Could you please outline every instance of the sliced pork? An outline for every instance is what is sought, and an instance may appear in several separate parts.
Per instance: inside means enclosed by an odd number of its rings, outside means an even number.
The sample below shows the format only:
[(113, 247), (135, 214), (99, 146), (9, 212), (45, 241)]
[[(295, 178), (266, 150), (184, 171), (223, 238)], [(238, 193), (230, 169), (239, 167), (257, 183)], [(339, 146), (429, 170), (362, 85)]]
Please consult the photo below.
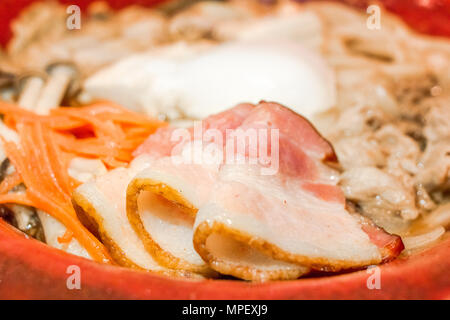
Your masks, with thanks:
[(127, 190), (127, 211), (129, 220), (131, 224), (147, 250), (160, 264), (168, 268), (179, 270), (186, 270), (211, 276), (213, 274), (212, 270), (198, 254), (194, 249), (192, 241), (193, 233), (193, 227), (197, 210), (206, 200), (210, 189), (216, 178), (218, 166), (210, 166), (173, 164), (171, 158), (167, 157), (151, 163), (150, 167), (138, 174), (130, 183)]
[[(190, 164), (184, 166), (182, 153), (190, 147), (196, 147), (197, 143), (191, 142), (196, 134), (193, 128), (186, 131), (191, 137), (177, 135), (176, 128), (167, 127), (160, 130), (150, 137), (135, 153), (137, 157), (128, 168), (118, 168), (85, 183), (75, 191), (73, 198), (80, 219), (93, 232), (98, 235), (111, 251), (111, 255), (122, 265), (157, 271), (177, 270), (182, 273), (189, 272), (211, 276), (215, 273), (201, 258), (194, 249), (192, 243), (192, 227), (198, 206), (204, 202), (218, 170), (219, 162), (215, 161), (210, 166)], [(211, 128), (224, 131), (229, 127), (236, 127), (254, 106), (242, 104), (228, 111), (211, 117), (202, 122), (203, 132)], [(130, 194), (146, 208), (138, 212), (130, 210), (136, 214), (128, 219), (125, 211), (127, 186)], [(132, 196), (128, 202), (133, 202)], [(130, 183), (137, 174), (137, 178)]]
[(126, 191), (127, 186), (131, 179), (139, 172), (148, 167), (150, 161), (148, 156), (144, 155), (135, 159), (128, 168), (117, 168), (95, 179), (91, 179), (76, 189), (73, 195), (73, 203), (79, 218), (88, 229), (98, 237), (99, 237), (108, 249), (115, 262), (123, 266), (139, 269), (147, 270), (158, 273), (175, 276), (193, 277), (194, 275), (188, 272), (172, 270), (160, 265), (146, 250), (142, 242), (135, 232), (127, 218), (125, 209)]
[[(234, 259), (234, 252), (228, 257), (224, 249), (237, 241), (241, 244), (271, 258), (320, 270), (336, 270), (360, 267), (378, 263), (398, 254), (402, 247), (399, 237), (392, 236), (378, 228), (370, 227), (350, 214), (345, 207), (345, 199), (341, 190), (336, 186), (337, 174), (326, 162), (336, 163), (336, 158), (330, 144), (320, 136), (308, 121), (282, 106), (271, 103), (260, 103), (243, 123), (241, 128), (253, 127), (279, 131), (279, 170), (271, 175), (261, 175), (261, 165), (237, 164), (222, 166), (216, 183), (208, 201), (198, 212), (195, 225), (194, 240), (195, 247), (202, 257), (217, 271), (243, 277), (240, 269), (230, 270), (228, 266)], [(245, 156), (250, 163), (249, 150), (246, 150)], [(250, 262), (242, 259), (242, 265)]]
[(147, 166), (146, 161), (139, 161), (143, 159), (136, 159), (128, 169), (122, 168), (115, 169), (100, 177), (90, 180), (76, 189), (73, 195), (73, 200), (78, 216), (83, 223), (88, 227), (90, 231), (99, 236), (108, 247), (112, 255), (120, 265), (158, 271), (162, 269), (151, 257), (145, 250), (141, 242), (134, 232), (126, 218), (125, 211), (125, 193), (126, 187), (133, 176)]
[[(127, 212), (129, 220), (149, 251), (165, 267), (205, 272), (199, 258), (203, 259), (208, 267), (222, 273), (249, 280), (292, 279), (309, 272), (310, 268), (332, 271), (380, 263), (398, 255), (403, 248), (400, 238), (387, 233), (367, 220), (346, 211), (344, 194), (337, 185), (337, 159), (331, 146), (308, 121), (288, 109), (277, 104), (264, 102), (255, 107), (244, 104), (215, 118), (223, 120), (217, 126), (211, 118), (205, 121), (205, 126), (226, 134), (220, 143), (205, 140), (203, 134), (200, 145), (196, 139), (186, 139), (182, 147), (151, 137), (136, 153), (142, 153), (147, 150), (164, 155), (130, 181), (127, 192)], [(216, 159), (211, 162), (188, 163), (184, 157), (197, 153), (201, 153), (203, 159)], [(154, 134), (168, 139), (170, 127)], [(163, 144), (162, 153), (156, 152), (158, 142)], [(220, 155), (217, 159), (209, 153)], [(195, 133), (195, 127), (187, 131)]]
[[(184, 140), (175, 144), (170, 138), (180, 137), (174, 128), (164, 128), (151, 137), (137, 150), (137, 154), (145, 151), (157, 158), (149, 167), (137, 175), (129, 184), (127, 194), (127, 210), (129, 219), (131, 223), (147, 249), (160, 264), (169, 268), (187, 270), (203, 274), (211, 274), (212, 269), (198, 254), (193, 245), (193, 228), (197, 211), (208, 201), (210, 193), (218, 178), (219, 169), (223, 162), (224, 137), (227, 130), (231, 130), (241, 125), (253, 110), (254, 105), (243, 104), (220, 114), (212, 116), (202, 121), (201, 125), (183, 131), (189, 135), (183, 136)], [(283, 278), (296, 278), (308, 270), (280, 262), (275, 264), (273, 259), (262, 256), (258, 259), (265, 265), (266, 271), (274, 274), (273, 278), (280, 278), (280, 274), (287, 274)], [(243, 277), (251, 280), (255, 277)]]
[[(156, 158), (180, 154), (181, 148), (176, 149), (176, 146), (184, 147), (185, 144), (194, 140), (198, 140), (203, 138), (203, 133), (210, 129), (218, 130), (221, 134), (225, 134), (226, 130), (238, 127), (250, 113), (254, 107), (252, 104), (244, 104), (246, 103), (237, 105), (233, 108), (211, 116), (201, 121), (200, 133), (199, 137), (195, 137), (194, 127), (191, 127), (186, 130), (187, 132), (179, 130), (177, 135), (177, 127), (166, 127), (158, 129), (154, 134), (150, 135), (148, 139), (140, 146), (135, 150), (134, 155), (137, 156), (142, 154), (146, 154)], [(207, 143), (208, 137), (204, 136)]]
[(248, 280), (295, 279), (315, 269), (329, 271), (361, 267), (390, 260), (404, 249), (400, 238), (387, 233), (368, 219), (354, 212), (347, 211), (344, 194), (337, 185), (339, 173), (337, 159), (332, 147), (307, 120), (279, 104), (262, 102), (258, 105), (242, 104), (222, 113), (210, 117), (188, 129), (169, 127), (161, 128), (135, 151), (135, 159), (128, 168), (120, 168), (90, 179), (75, 191), (73, 198), (80, 220), (105, 243), (114, 258), (119, 264), (166, 274), (216, 276), (217, 272)]

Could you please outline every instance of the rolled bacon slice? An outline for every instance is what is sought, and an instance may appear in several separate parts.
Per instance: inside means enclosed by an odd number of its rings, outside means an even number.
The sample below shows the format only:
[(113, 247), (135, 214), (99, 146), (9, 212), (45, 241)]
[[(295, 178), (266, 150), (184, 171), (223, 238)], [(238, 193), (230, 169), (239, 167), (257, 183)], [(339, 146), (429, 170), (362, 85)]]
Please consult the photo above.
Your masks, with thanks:
[[(379, 228), (351, 215), (345, 208), (345, 199), (341, 190), (336, 186), (337, 174), (328, 164), (337, 165), (337, 160), (331, 145), (323, 139), (308, 121), (288, 109), (273, 103), (260, 103), (245, 120), (239, 128), (275, 129), (279, 131), (278, 150), (279, 148), (278, 171), (270, 175), (261, 175), (261, 165), (250, 163), (250, 148), (236, 152), (247, 159), (247, 164), (225, 164), (219, 169), (218, 179), (209, 197), (209, 201), (198, 209), (194, 229), (194, 246), (202, 258), (209, 263), (212, 268), (222, 273), (229, 274), (245, 279), (260, 280), (269, 275), (261, 273), (261, 267), (255, 260), (255, 251), (258, 258), (264, 256), (275, 260), (320, 270), (334, 271), (376, 264), (394, 257), (404, 248), (399, 237), (388, 234)], [(269, 148), (275, 148), (273, 141)]]
[[(254, 105), (242, 104), (229, 110), (203, 120), (198, 126), (177, 132), (178, 128), (170, 127), (163, 128), (150, 137), (135, 151), (136, 156), (143, 153), (152, 157), (151, 165), (139, 174), (130, 182), (127, 192), (127, 214), (131, 224), (147, 250), (157, 262), (168, 268), (179, 270), (185, 270), (210, 276), (214, 275), (213, 271), (198, 254), (194, 249), (192, 241), (194, 220), (199, 206), (206, 201), (210, 190), (216, 178), (220, 161), (214, 161), (207, 166), (201, 158), (198, 165), (184, 158), (196, 148), (204, 157), (203, 146), (197, 143), (203, 143), (203, 133), (209, 129), (213, 129), (221, 133), (227, 129), (239, 126), (252, 109)], [(214, 148), (216, 143), (210, 143)]]
[[(195, 251), (192, 240), (193, 236), (193, 228), (197, 211), (209, 199), (209, 195), (218, 178), (219, 169), (222, 164), (223, 141), (208, 141), (207, 135), (200, 137), (202, 144), (198, 144), (194, 134), (191, 139), (187, 139), (182, 147), (174, 152), (175, 145), (167, 142), (173, 129), (165, 128), (156, 133), (159, 137), (152, 136), (138, 149), (138, 153), (147, 151), (157, 157), (171, 153), (170, 157), (160, 158), (139, 174), (130, 182), (127, 192), (127, 213), (130, 222), (148, 250), (161, 265), (174, 269), (187, 270), (208, 275), (212, 275), (212, 269)], [(223, 136), (227, 130), (233, 129), (240, 125), (253, 109), (252, 105), (244, 104), (220, 114), (207, 118), (202, 124), (201, 132), (206, 133), (208, 129), (214, 129)], [(270, 278), (296, 278), (309, 270), (305, 268), (276, 261), (263, 255), (258, 258), (258, 253), (254, 252), (255, 257), (262, 265), (264, 273), (270, 274)], [(193, 159), (182, 158), (196, 152), (201, 154), (203, 160), (198, 163), (192, 163)], [(195, 133), (196, 128), (189, 128), (189, 133)], [(162, 148), (157, 147), (160, 143), (164, 144)], [(167, 145), (172, 146), (170, 151)], [(245, 277), (251, 279), (255, 277)]]
[[(188, 137), (174, 136), (174, 132), (178, 129), (175, 127), (164, 127), (158, 129), (155, 133), (149, 136), (146, 141), (142, 144), (134, 151), (133, 155), (138, 156), (144, 154), (148, 155), (154, 158), (159, 158), (167, 156), (176, 155), (180, 153), (180, 149), (176, 149), (177, 145), (183, 147), (184, 143), (188, 143), (195, 139), (195, 128), (193, 127), (187, 129)], [(210, 116), (202, 121), (201, 122), (201, 134), (205, 133), (208, 129), (213, 129), (224, 135), (226, 131), (238, 127), (244, 121), (254, 108), (253, 104), (243, 103), (223, 112)], [(182, 137), (184, 140), (180, 141)]]
[(99, 177), (90, 180), (77, 188), (73, 194), (73, 203), (79, 218), (86, 227), (94, 234), (99, 237), (108, 249), (115, 262), (122, 266), (146, 270), (166, 275), (188, 277), (197, 277), (189, 272), (175, 271), (167, 268), (159, 264), (147, 251), (127, 219), (125, 207), (126, 199), (126, 189), (128, 184), (135, 175), (144, 169), (150, 164), (151, 160), (148, 156), (143, 155), (135, 159), (128, 168), (117, 168)]
[(214, 272), (194, 249), (192, 240), (193, 236), (193, 227), (198, 207), (204, 202), (209, 192), (208, 188), (212, 185), (218, 170), (213, 167), (208, 168), (196, 165), (176, 165), (172, 163), (172, 159), (168, 157), (154, 162), (149, 168), (143, 171), (130, 181), (127, 191), (127, 213), (129, 221), (147, 250), (159, 264), (168, 268), (179, 270), (185, 270), (213, 277)]
[[(99, 236), (109, 249), (116, 262), (124, 266), (139, 268), (166, 273), (172, 270), (185, 276), (191, 273), (200, 274), (211, 276), (215, 274), (193, 249), (192, 242), (192, 232), (193, 218), (197, 209), (191, 208), (191, 216), (181, 213), (180, 206), (173, 206), (175, 192), (171, 193), (172, 198), (167, 194), (168, 188), (159, 188), (158, 192), (167, 196), (168, 200), (158, 194), (153, 194), (149, 192), (141, 197), (150, 208), (152, 213), (164, 214), (165, 219), (174, 218), (173, 223), (169, 229), (165, 228), (164, 219), (155, 222), (152, 215), (143, 212), (142, 219), (128, 220), (125, 208), (126, 202), (125, 195), (130, 182), (141, 170), (147, 184), (135, 185), (136, 188), (146, 188), (153, 185), (148, 181), (150, 177), (158, 181), (161, 185), (162, 181), (181, 189), (183, 174), (191, 183), (198, 178), (204, 182), (198, 186), (207, 186), (208, 179), (212, 181), (208, 176), (217, 172), (217, 165), (209, 169), (204, 166), (199, 171), (197, 166), (173, 166), (170, 155), (180, 142), (170, 140), (175, 128), (164, 128), (148, 139), (140, 148), (146, 154), (138, 156), (131, 164), (129, 168), (120, 168), (109, 172), (80, 186), (73, 194), (73, 202), (80, 220), (95, 234)], [(253, 106), (243, 104), (219, 115), (214, 116), (204, 121), (203, 125), (205, 130), (213, 126), (220, 130), (235, 122), (240, 123)], [(159, 242), (152, 242), (153, 246), (149, 245), (148, 236), (145, 226), (152, 229)], [(189, 199), (196, 205), (204, 200), (195, 199), (191, 195)], [(198, 195), (207, 195), (203, 190), (199, 189)], [(175, 254), (171, 254), (171, 249), (175, 250)], [(190, 140), (181, 141), (187, 144)], [(136, 196), (142, 192), (136, 191)], [(142, 153), (137, 150), (136, 154)]]
[[(361, 216), (347, 211), (344, 195), (337, 185), (337, 159), (332, 147), (314, 128), (308, 121), (279, 104), (262, 102), (257, 106), (244, 104), (204, 120), (200, 129), (207, 137), (210, 129), (230, 139), (237, 139), (250, 128), (267, 137), (265, 146), (259, 139), (256, 145), (240, 146), (227, 140), (208, 140), (202, 134), (199, 142), (195, 135), (197, 128), (191, 128), (181, 142), (173, 139), (177, 134), (176, 129), (168, 127), (160, 130), (150, 137), (135, 153), (137, 157), (128, 169), (116, 169), (79, 187), (73, 197), (80, 217), (90, 229), (101, 237), (119, 263), (157, 271), (215, 276), (215, 271), (248, 280), (295, 279), (313, 269), (331, 271), (361, 267), (387, 261), (397, 256), (403, 248), (400, 238), (389, 234)], [(201, 154), (202, 162), (185, 161), (191, 154)], [(229, 161), (230, 151), (233, 159), (239, 161)], [(244, 140), (252, 140), (244, 135)]]

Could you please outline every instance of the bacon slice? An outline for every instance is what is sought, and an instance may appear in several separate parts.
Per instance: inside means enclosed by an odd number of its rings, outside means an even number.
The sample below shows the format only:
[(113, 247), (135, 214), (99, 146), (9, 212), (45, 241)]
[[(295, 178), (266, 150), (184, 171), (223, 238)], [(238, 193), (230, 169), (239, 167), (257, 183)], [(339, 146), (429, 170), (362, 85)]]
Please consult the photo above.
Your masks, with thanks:
[[(187, 270), (204, 274), (211, 273), (211, 268), (201, 258), (195, 250), (192, 242), (193, 234), (193, 227), (197, 211), (208, 200), (210, 192), (217, 180), (222, 157), (223, 141), (207, 142), (205, 136), (196, 137), (203, 140), (203, 144), (198, 144), (195, 137), (195, 129), (191, 128), (189, 132), (194, 134), (193, 139), (187, 139), (183, 147), (176, 152), (170, 151), (164, 145), (163, 152), (151, 152), (155, 156), (171, 154), (173, 156), (160, 158), (133, 179), (127, 189), (127, 208), (128, 218), (147, 249), (160, 264), (169, 268)], [(243, 104), (219, 115), (213, 116), (203, 121), (201, 131), (206, 134), (208, 129), (214, 129), (222, 135), (228, 130), (238, 127), (255, 106)], [(286, 263), (276, 261), (253, 250), (248, 250), (248, 255), (252, 255), (262, 265), (264, 274), (270, 274), (265, 278), (296, 278), (307, 271), (307, 269)], [(199, 164), (184, 161), (182, 154), (189, 154), (197, 148), (203, 157), (214, 158), (210, 153), (214, 151), (220, 155), (219, 159), (209, 164), (203, 162)], [(145, 149), (152, 150), (162, 141), (151, 137), (141, 148), (138, 153)], [(170, 129), (156, 133), (163, 137), (168, 138), (167, 132), (175, 132)], [(242, 278), (251, 279), (256, 277), (248, 275)], [(260, 271), (251, 271), (257, 273)]]
[(108, 247), (116, 262), (124, 266), (140, 268), (151, 270), (161, 270), (162, 268), (148, 255), (139, 239), (134, 232), (126, 218), (125, 211), (125, 191), (129, 182), (135, 174), (147, 166), (146, 161), (141, 161), (144, 159), (137, 159), (128, 169), (124, 168), (119, 168), (111, 171), (94, 180), (91, 180), (77, 188), (73, 195), (73, 202), (80, 220), (95, 234), (99, 236)]
[[(242, 273), (239, 269), (229, 270), (228, 264), (235, 259), (224, 254), (223, 248), (237, 242), (273, 259), (321, 270), (335, 271), (343, 269), (356, 268), (379, 263), (388, 257), (393, 257), (401, 251), (401, 242), (399, 238), (369, 227), (353, 217), (345, 208), (345, 199), (341, 191), (336, 185), (336, 174), (325, 162), (336, 163), (336, 157), (330, 144), (320, 136), (308, 121), (284, 107), (273, 103), (260, 103), (243, 123), (241, 127), (253, 127), (279, 130), (279, 169), (275, 175), (261, 175), (261, 165), (222, 165), (218, 178), (207, 202), (198, 211), (194, 229), (194, 244), (197, 251), (217, 271), (243, 277)], [(250, 150), (246, 150), (240, 154), (249, 160)], [(393, 247), (386, 251), (386, 243)]]
[(192, 241), (194, 220), (199, 206), (205, 202), (210, 187), (214, 182), (218, 169), (213, 166), (209, 167), (196, 165), (173, 164), (171, 159), (167, 157), (153, 162), (149, 168), (143, 171), (130, 181), (127, 191), (127, 211), (128, 219), (147, 250), (158, 263), (168, 268), (179, 270), (186, 270), (210, 276), (214, 274), (210, 268), (194, 249)]
[(125, 207), (126, 197), (126, 188), (133, 176), (147, 167), (150, 163), (150, 158), (144, 155), (135, 159), (131, 164), (129, 168), (117, 168), (99, 177), (90, 180), (76, 189), (73, 195), (73, 203), (79, 218), (88, 229), (101, 239), (116, 262), (120, 265), (137, 269), (143, 269), (165, 275), (187, 277), (191, 278), (198, 276), (187, 271), (175, 271), (167, 268), (161, 265), (146, 251), (144, 246), (127, 219)]
[[(332, 147), (307, 120), (281, 105), (263, 102), (256, 106), (244, 104), (204, 120), (199, 130), (196, 126), (187, 130), (187, 136), (178, 135), (174, 128), (162, 128), (136, 150), (135, 154), (145, 154), (137, 158), (130, 168), (111, 172), (102, 177), (81, 186), (74, 196), (75, 202), (82, 210), (80, 216), (85, 216), (106, 243), (112, 239), (118, 249), (115, 258), (125, 265), (129, 262), (153, 270), (169, 270), (214, 276), (216, 271), (248, 280), (293, 279), (305, 274), (312, 269), (330, 271), (362, 267), (387, 261), (397, 256), (403, 248), (400, 238), (387, 233), (367, 219), (346, 210), (344, 195), (337, 185), (337, 159)], [(245, 135), (248, 130), (255, 130), (268, 140), (256, 140), (256, 144), (240, 145), (238, 140), (250, 141), (253, 137)], [(208, 128), (228, 139), (210, 139)], [(201, 154), (201, 162), (188, 162), (191, 154)]]
[(396, 257), (402, 252), (405, 247), (402, 241), (401, 237), (389, 234), (383, 229), (374, 224), (370, 219), (360, 216), (356, 217), (360, 222), (362, 229), (369, 237), (372, 243), (373, 243), (378, 247), (382, 257), (382, 262), (387, 262), (392, 260)]
[(162, 265), (168, 268), (179, 270), (186, 270), (207, 275), (212, 275), (212, 270), (202, 259), (195, 250), (192, 243), (193, 231), (193, 226), (197, 210), (207, 199), (210, 189), (214, 183), (218, 172), (220, 161), (207, 165), (201, 160), (201, 164), (189, 163), (188, 159), (182, 158), (184, 153), (200, 148), (199, 152), (204, 156), (203, 145), (199, 145), (197, 140), (203, 140), (203, 134), (209, 129), (214, 129), (223, 134), (226, 129), (235, 127), (241, 124), (254, 106), (247, 104), (242, 104), (219, 114), (209, 117), (200, 123), (201, 127), (184, 130), (186, 135), (176, 135), (177, 128), (169, 127), (159, 131), (150, 137), (136, 150), (135, 154), (144, 153), (151, 156), (155, 159), (148, 168), (135, 177), (128, 186), (127, 195), (127, 209), (129, 221), (140, 238), (148, 252)]
[[(154, 134), (150, 135), (148, 139), (136, 149), (133, 155), (136, 156), (144, 154), (157, 158), (159, 158), (172, 155), (175, 147), (181, 142), (176, 139), (172, 139), (172, 135), (177, 128), (173, 127), (161, 127)], [(201, 121), (202, 130), (201, 135), (209, 129), (213, 129), (218, 130), (221, 134), (225, 134), (226, 130), (232, 129), (238, 127), (250, 113), (254, 107), (252, 104), (243, 103), (223, 112), (213, 115)], [(189, 136), (184, 142), (184, 144), (194, 140), (194, 128), (192, 127), (188, 129)]]

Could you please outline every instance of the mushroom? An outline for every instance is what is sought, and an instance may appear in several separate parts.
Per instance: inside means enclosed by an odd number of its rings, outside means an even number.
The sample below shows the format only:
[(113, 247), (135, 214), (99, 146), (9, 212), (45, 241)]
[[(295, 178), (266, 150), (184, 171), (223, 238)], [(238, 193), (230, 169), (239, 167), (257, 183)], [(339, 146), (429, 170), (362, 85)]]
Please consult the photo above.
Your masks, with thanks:
[(34, 72), (22, 75), (18, 80), (18, 97), (17, 104), (23, 108), (29, 110), (33, 110), (40, 95), (44, 86), (46, 78), (44, 74)]
[[(9, 223), (28, 235), (41, 241), (45, 242), (45, 237), (40, 219), (36, 213), (35, 208), (17, 204), (6, 204), (4, 205), (0, 205), (0, 218), (2, 218)], [(0, 165), (0, 182), (15, 170), (8, 158), (5, 158)], [(22, 192), (26, 189), (24, 185), (20, 185), (12, 189), (16, 192)]]
[(48, 114), (49, 110), (60, 105), (67, 92), (73, 92), (78, 74), (76, 67), (72, 63), (57, 62), (59, 63), (54, 63), (47, 66), (46, 70), (49, 76), (47, 81), (36, 103), (35, 112), (39, 114)]
[(15, 81), (16, 77), (13, 73), (5, 72), (0, 70), (0, 99), (3, 100), (7, 101), (11, 101), (14, 99), (15, 91)]
[(16, 223), (16, 227), (23, 232), (32, 237), (45, 243), (45, 236), (41, 221), (39, 217), (36, 213), (35, 208), (27, 206), (14, 204), (8, 204), (4, 206), (14, 214), (14, 220)]

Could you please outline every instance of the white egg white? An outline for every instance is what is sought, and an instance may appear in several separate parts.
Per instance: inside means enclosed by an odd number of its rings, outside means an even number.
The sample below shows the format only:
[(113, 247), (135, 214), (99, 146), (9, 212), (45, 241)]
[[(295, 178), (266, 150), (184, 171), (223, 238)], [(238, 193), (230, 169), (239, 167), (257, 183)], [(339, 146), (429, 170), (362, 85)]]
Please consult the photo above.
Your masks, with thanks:
[(279, 102), (308, 118), (333, 106), (335, 102), (335, 85), (334, 74), (317, 52), (313, 53), (301, 45), (286, 41), (270, 41), (260, 42), (237, 42), (214, 46), (193, 46), (179, 44), (158, 52), (145, 53), (132, 56), (96, 73), (85, 82), (85, 90), (91, 97), (110, 99), (137, 111), (141, 111), (153, 116), (163, 114), (170, 119), (188, 118), (201, 119), (229, 108), (241, 102), (257, 103), (262, 100)]

